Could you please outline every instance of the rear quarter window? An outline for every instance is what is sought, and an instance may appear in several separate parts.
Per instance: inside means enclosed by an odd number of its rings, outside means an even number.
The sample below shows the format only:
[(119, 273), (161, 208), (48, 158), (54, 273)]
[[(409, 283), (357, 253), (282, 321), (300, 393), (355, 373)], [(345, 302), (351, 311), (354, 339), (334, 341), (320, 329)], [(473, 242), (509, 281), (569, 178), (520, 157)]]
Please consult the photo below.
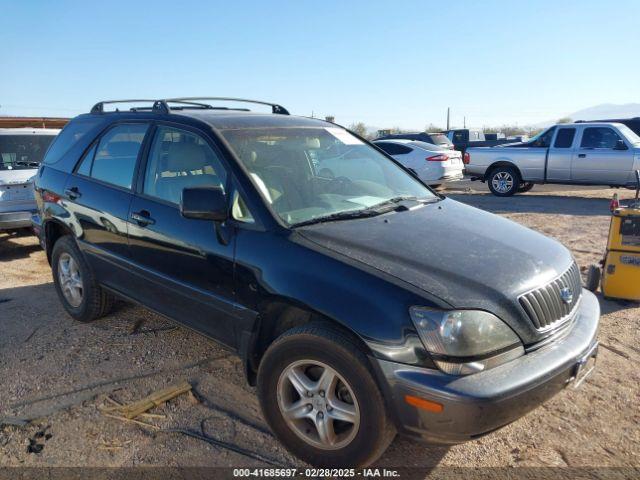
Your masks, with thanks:
[(57, 163), (77, 142), (96, 126), (100, 124), (102, 120), (97, 118), (86, 118), (73, 120), (65, 126), (50, 146), (44, 158), (43, 163), (49, 165)]

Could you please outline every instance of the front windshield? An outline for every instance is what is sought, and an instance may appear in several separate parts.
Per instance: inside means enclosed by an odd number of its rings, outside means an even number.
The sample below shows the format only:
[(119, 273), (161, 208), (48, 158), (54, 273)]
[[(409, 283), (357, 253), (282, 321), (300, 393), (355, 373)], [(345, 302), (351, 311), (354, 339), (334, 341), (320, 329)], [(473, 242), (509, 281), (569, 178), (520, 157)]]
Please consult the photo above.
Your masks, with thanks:
[(0, 170), (16, 170), (33, 169), (38, 167), (45, 153), (51, 142), (55, 137), (54, 135), (34, 135), (26, 134), (24, 135), (0, 135)]
[(433, 200), (437, 198), (432, 192), (389, 159), (342, 128), (336, 127), (298, 128), (276, 128), (227, 129), (221, 132), (249, 172), (255, 185), (263, 197), (283, 221), (291, 225), (346, 212), (357, 212), (399, 197)]

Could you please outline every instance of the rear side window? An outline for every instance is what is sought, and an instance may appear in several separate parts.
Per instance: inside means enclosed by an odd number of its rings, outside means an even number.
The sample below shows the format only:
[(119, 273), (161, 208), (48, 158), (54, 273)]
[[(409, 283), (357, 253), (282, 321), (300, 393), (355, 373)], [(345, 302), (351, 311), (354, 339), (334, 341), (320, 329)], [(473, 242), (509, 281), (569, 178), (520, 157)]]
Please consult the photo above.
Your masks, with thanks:
[(555, 148), (569, 148), (572, 146), (575, 134), (575, 128), (560, 128), (558, 132), (554, 145)]
[(622, 139), (613, 129), (606, 127), (590, 127), (584, 129), (583, 135), (581, 143), (581, 148), (594, 148), (613, 149), (616, 145), (617, 141)]
[(138, 155), (145, 135), (149, 127), (147, 124), (124, 124), (110, 129), (103, 135), (98, 144), (90, 149), (82, 160), (77, 172), (82, 174), (110, 184), (129, 189), (131, 188), (133, 177)]
[(67, 124), (54, 140), (47, 152), (43, 161), (44, 164), (53, 164), (59, 161), (71, 148), (79, 140), (87, 133), (95, 127), (100, 124), (102, 120), (97, 118), (87, 118), (74, 120)]
[(451, 145), (451, 141), (448, 139), (446, 135), (442, 134), (438, 134), (430, 133), (429, 135), (430, 139), (430, 143), (438, 145)]
[(375, 144), (381, 149), (390, 155), (400, 155), (410, 153), (412, 149), (403, 145), (387, 142), (383, 142)]

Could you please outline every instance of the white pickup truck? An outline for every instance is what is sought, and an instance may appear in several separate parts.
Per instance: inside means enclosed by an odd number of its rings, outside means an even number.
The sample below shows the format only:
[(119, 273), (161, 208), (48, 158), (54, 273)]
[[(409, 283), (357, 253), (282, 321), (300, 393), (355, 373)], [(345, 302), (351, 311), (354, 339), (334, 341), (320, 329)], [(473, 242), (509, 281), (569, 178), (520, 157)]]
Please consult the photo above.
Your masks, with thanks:
[(560, 124), (549, 128), (527, 142), (493, 147), (477, 147), (468, 149), (466, 172), (474, 180), (486, 181), (492, 193), (498, 196), (507, 196), (528, 191), (536, 184), (547, 183), (617, 186), (635, 188), (634, 170), (640, 169), (640, 137), (622, 123), (582, 123)]

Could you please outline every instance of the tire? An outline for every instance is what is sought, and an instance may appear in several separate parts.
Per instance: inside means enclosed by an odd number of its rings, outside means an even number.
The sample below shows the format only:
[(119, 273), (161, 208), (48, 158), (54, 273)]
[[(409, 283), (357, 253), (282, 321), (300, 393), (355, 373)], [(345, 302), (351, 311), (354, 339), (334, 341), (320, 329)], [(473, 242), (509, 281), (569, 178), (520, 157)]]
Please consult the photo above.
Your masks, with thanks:
[(502, 166), (493, 168), (487, 178), (487, 183), (491, 192), (495, 195), (501, 197), (506, 197), (514, 195), (518, 190), (521, 181), (519, 173), (516, 168), (508, 166)]
[(600, 285), (601, 279), (601, 270), (599, 266), (595, 264), (589, 266), (585, 283), (585, 288), (592, 292), (598, 291), (597, 290)]
[[(396, 432), (386, 410), (384, 400), (375, 380), (366, 356), (346, 335), (322, 324), (308, 324), (288, 330), (269, 347), (260, 365), (258, 373), (258, 394), (265, 419), (276, 436), (289, 451), (302, 460), (314, 466), (327, 467), (362, 467), (370, 464), (380, 457), (394, 438)], [(335, 435), (333, 446), (328, 441), (329, 435), (322, 437), (312, 418), (320, 424), (329, 423)], [(286, 419), (282, 411), (297, 405), (302, 408), (292, 409), (307, 418)], [(322, 383), (333, 375), (334, 380), (323, 397)], [(345, 422), (335, 419), (336, 415), (344, 413), (351, 421)], [(305, 380), (296, 382), (297, 388), (290, 382), (292, 377)]]
[[(59, 298), (68, 314), (75, 319), (81, 322), (89, 322), (105, 316), (111, 309), (114, 297), (99, 286), (94, 274), (79, 250), (75, 241), (71, 236), (63, 236), (55, 243), (52, 252), (52, 269), (54, 285)], [(63, 284), (65, 277), (67, 281)]]
[(529, 191), (534, 187), (534, 183), (530, 182), (524, 182), (520, 184), (517, 191), (519, 193), (525, 193)]

